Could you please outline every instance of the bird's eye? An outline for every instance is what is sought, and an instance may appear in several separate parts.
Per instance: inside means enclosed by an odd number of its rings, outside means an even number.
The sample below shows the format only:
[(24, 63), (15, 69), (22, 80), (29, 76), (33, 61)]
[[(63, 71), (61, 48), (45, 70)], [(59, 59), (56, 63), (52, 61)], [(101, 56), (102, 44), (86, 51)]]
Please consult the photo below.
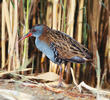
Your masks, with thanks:
[(34, 29), (32, 29), (32, 32), (36, 32), (36, 30)]

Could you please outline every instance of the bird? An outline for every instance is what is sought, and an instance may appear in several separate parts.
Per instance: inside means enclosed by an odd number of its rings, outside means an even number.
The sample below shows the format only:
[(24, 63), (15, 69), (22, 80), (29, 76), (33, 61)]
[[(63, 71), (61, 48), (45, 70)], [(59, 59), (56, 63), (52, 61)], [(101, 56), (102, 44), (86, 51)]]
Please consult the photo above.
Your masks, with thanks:
[[(36, 47), (50, 59), (51, 61), (59, 66), (61, 66), (63, 63), (68, 62), (80, 63), (84, 63), (88, 61), (91, 61), (92, 57), (91, 54), (87, 48), (78, 42), (76, 40), (65, 33), (58, 30), (53, 29), (43, 24), (37, 24), (31, 28), (27, 34), (22, 37), (19, 41), (24, 40), (26, 38), (33, 36), (36, 38), (35, 41)], [(62, 67), (60, 67), (60, 72), (62, 71)]]

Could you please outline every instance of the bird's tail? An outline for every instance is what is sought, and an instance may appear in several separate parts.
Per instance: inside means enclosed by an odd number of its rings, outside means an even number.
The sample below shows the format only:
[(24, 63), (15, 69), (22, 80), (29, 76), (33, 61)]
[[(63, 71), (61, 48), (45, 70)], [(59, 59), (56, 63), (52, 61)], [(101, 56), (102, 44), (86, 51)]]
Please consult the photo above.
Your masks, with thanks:
[(93, 54), (91, 52), (87, 52), (86, 56), (85, 57), (86, 61), (93, 61)]

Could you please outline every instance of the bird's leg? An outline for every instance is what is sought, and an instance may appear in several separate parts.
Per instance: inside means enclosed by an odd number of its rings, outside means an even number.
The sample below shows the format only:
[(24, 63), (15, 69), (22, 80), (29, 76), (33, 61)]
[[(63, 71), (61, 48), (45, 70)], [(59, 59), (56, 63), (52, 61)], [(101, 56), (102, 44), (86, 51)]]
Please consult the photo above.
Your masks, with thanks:
[(58, 86), (61, 87), (62, 85), (63, 76), (62, 75), (62, 66), (60, 64), (60, 73), (59, 84)]
[(65, 67), (65, 72), (67, 72), (67, 64)]

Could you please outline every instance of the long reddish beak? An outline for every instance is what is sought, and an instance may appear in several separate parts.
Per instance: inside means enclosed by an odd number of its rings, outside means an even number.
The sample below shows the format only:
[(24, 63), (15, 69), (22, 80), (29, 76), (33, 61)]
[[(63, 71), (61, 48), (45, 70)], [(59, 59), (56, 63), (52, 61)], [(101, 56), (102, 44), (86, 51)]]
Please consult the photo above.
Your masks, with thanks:
[(31, 34), (33, 33), (29, 32), (21, 38), (18, 42), (20, 42), (21, 40), (25, 40), (24, 39), (29, 37), (33, 35)]

